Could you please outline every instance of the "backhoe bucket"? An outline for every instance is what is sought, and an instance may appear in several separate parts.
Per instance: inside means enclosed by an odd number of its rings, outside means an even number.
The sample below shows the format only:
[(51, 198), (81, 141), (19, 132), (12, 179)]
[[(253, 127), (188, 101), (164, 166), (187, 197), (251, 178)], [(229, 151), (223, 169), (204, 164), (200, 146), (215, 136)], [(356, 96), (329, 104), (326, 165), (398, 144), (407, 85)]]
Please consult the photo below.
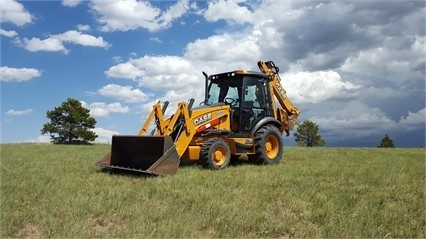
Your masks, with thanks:
[(102, 167), (109, 168), (127, 170), (152, 174), (157, 175), (162, 175), (173, 174), (177, 172), (180, 163), (180, 159), (175, 148), (173, 141), (170, 136), (126, 136), (114, 135), (112, 138), (111, 152), (102, 158), (97, 164)]

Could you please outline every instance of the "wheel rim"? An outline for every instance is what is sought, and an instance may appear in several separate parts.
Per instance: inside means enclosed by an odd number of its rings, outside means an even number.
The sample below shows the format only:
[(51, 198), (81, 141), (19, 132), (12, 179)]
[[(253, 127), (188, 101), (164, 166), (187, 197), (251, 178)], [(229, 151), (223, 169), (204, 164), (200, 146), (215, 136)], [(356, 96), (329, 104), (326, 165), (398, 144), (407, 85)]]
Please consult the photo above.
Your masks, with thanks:
[(275, 136), (269, 135), (271, 136), (268, 136), (265, 142), (265, 153), (267, 157), (271, 160), (273, 160), (277, 155), (279, 151), (279, 144), (278, 140)]
[(226, 149), (224, 147), (220, 146), (219, 146), (217, 147), (216, 147), (212, 156), (213, 156), (213, 162), (217, 165), (222, 165), (226, 160)]

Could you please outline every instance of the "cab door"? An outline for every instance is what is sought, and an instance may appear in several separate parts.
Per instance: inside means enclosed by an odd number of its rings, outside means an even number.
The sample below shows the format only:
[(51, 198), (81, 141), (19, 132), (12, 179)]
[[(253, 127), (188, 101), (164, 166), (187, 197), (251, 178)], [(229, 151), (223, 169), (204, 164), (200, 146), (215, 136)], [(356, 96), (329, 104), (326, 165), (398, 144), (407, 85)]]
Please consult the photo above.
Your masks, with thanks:
[(272, 111), (270, 99), (271, 99), (268, 84), (268, 79), (260, 77), (252, 76), (246, 76), (243, 81), (242, 98), (240, 104), (240, 121), (239, 128), (241, 132), (249, 132), (258, 121), (263, 118), (267, 116), (271, 116), (273, 112)]

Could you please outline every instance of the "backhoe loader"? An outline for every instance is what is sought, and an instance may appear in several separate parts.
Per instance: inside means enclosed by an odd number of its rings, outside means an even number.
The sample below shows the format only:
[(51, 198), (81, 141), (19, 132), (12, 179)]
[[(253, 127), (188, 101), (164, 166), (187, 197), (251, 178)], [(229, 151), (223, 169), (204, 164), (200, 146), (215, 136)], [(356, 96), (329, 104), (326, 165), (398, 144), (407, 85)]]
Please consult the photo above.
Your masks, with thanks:
[(169, 103), (157, 101), (137, 135), (113, 135), (110, 152), (96, 163), (104, 168), (127, 170), (157, 175), (166, 175), (176, 173), (182, 160), (199, 162), (203, 167), (210, 169), (221, 169), (226, 167), (232, 159), (245, 155), (253, 164), (278, 164), (282, 158), (283, 148), (282, 136), (286, 131), (287, 137), (295, 125), (300, 111), (288, 99), (279, 75), (279, 68), (271, 61), (258, 61), (259, 72), (242, 70), (210, 75), (203, 72), (205, 79), (205, 100), (197, 107), (193, 107), (194, 99), (179, 102), (176, 111), (170, 117), (166, 118), (165, 113)]

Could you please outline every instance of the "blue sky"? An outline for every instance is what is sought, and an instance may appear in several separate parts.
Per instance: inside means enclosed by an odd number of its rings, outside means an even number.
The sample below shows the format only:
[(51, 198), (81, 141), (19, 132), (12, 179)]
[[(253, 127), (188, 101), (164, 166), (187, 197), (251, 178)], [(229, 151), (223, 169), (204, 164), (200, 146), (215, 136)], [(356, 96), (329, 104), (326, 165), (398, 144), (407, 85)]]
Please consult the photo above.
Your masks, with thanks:
[[(425, 145), (425, 1), (292, 1), (270, 0), (248, 1), (239, 0), (219, 1), (170, 1), (102, 0), (24, 1), (2, 0), (0, 11), (1, 60), (0, 65), (1, 99), (1, 143), (49, 141), (49, 136), (40, 134), (41, 126), (47, 122), (46, 111), (58, 106), (69, 97), (79, 99), (97, 121), (95, 132), (99, 135), (97, 142), (109, 142), (112, 134), (136, 134), (156, 100), (171, 101), (168, 113), (172, 112), (179, 101), (195, 98), (197, 105), (203, 98), (204, 71), (210, 74), (238, 69), (257, 70), (257, 60), (273, 60), (281, 70), (281, 77), (290, 99), (302, 111), (298, 121), (311, 120), (319, 125), (321, 135), (328, 146), (376, 147), (385, 134), (390, 135), (397, 147), (419, 147)], [(294, 146), (294, 136), (285, 137), (285, 144)]]

